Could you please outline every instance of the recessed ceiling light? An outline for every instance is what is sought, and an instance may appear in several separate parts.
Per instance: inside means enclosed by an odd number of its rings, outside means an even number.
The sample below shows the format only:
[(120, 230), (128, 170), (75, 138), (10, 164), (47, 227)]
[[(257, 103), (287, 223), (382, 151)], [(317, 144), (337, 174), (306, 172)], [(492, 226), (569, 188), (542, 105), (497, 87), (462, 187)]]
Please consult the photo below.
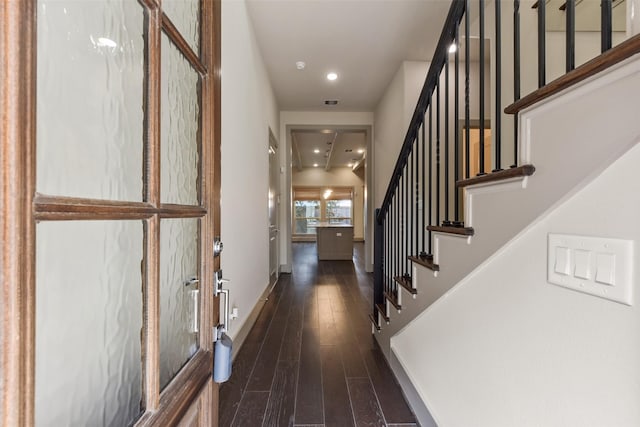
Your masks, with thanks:
[(331, 81), (335, 81), (338, 77), (337, 73), (333, 72), (331, 72), (326, 75), (327, 79)]
[(314, 167), (318, 167), (318, 164), (316, 163), (313, 164)]
[(318, 153), (321, 151), (318, 149), (314, 149), (314, 153)]
[(365, 150), (363, 149), (359, 149), (356, 151), (360, 154), (364, 153)]
[(455, 43), (454, 43), (452, 44), (451, 44), (448, 51), (450, 52), (448, 53), (455, 53), (457, 49), (457, 47)]
[(353, 167), (353, 163), (348, 163), (347, 166), (349, 167)]
[(299, 70), (304, 70), (306, 67), (306, 63), (303, 61), (297, 61), (296, 64), (296, 68)]

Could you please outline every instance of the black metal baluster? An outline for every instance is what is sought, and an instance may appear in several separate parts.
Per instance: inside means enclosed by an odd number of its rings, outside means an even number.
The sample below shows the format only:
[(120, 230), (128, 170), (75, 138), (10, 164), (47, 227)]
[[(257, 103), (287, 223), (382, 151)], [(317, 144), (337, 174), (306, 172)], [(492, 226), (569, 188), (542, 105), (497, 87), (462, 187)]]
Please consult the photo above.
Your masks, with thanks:
[(406, 214), (405, 205), (406, 207), (405, 198), (404, 184), (405, 172), (403, 168), (402, 173), (400, 180), (400, 191), (401, 197), (400, 201), (401, 205), (401, 213), (399, 217), (400, 227), (400, 234), (401, 238), (400, 242), (399, 271), (399, 276), (402, 276), (404, 273), (404, 254), (406, 235), (405, 228)]
[(444, 165), (445, 172), (444, 188), (445, 208), (443, 226), (451, 226), (451, 223), (449, 219), (449, 206), (450, 202), (449, 195), (449, 126), (449, 60), (448, 56), (444, 66), (445, 80), (445, 108), (444, 106), (445, 114), (445, 127), (444, 131), (445, 135), (445, 142)]
[(493, 127), (494, 131), (495, 141), (494, 154), (495, 152), (495, 162), (493, 172), (501, 171), (501, 130), (502, 132), (501, 121), (502, 112), (501, 103), (501, 90), (502, 86), (501, 77), (501, 9), (501, 1), (497, 0), (495, 3), (495, 54), (494, 52), (496, 70), (495, 75), (495, 115)]
[[(514, 31), (513, 35), (514, 41), (514, 47), (513, 51), (514, 61), (514, 101), (520, 100), (520, 15), (519, 11), (520, 5), (520, 0), (514, 0), (514, 9), (513, 13), (514, 25), (513, 24)], [(514, 116), (514, 162), (512, 166), (514, 168), (518, 166), (518, 115), (517, 112)]]
[(455, 69), (454, 73), (455, 77), (454, 97), (454, 189), (455, 193), (454, 208), (454, 226), (461, 226), (462, 224), (460, 220), (459, 207), (460, 189), (455, 184), (460, 179), (459, 162), (460, 162), (459, 151), (460, 140), (459, 135), (460, 131), (459, 126), (459, 26), (456, 26), (455, 37), (455, 56), (454, 63)]
[(379, 216), (381, 209), (375, 209), (375, 223), (374, 246), (374, 257), (375, 261), (374, 264), (375, 268), (374, 275), (374, 294), (372, 311), (372, 315), (377, 319), (379, 317), (376, 306), (383, 301), (384, 287), (384, 273), (385, 275), (384, 267), (384, 223)]
[(388, 274), (386, 283), (385, 292), (387, 290), (389, 281), (389, 277), (393, 275), (393, 246), (395, 241), (393, 231), (393, 202), (391, 198), (387, 213), (386, 218), (388, 224), (387, 228), (387, 232), (389, 236), (387, 247), (387, 254)]
[(402, 189), (402, 175), (400, 175), (398, 182), (398, 215), (397, 219), (398, 235), (398, 245), (397, 252), (398, 268), (395, 277), (402, 275), (402, 261), (403, 239), (403, 232), (402, 223), (404, 215), (404, 209)]
[(387, 292), (388, 291), (392, 283), (395, 272), (396, 267), (395, 256), (395, 248), (397, 244), (397, 234), (395, 228), (396, 220), (396, 211), (395, 202), (396, 198), (395, 193), (390, 202), (392, 216), (390, 224), (390, 228), (391, 238), (389, 246), (390, 256), (390, 273)]
[[(414, 241), (414, 223), (416, 215), (415, 214), (414, 194), (413, 190), (414, 174), (413, 160), (414, 154), (414, 147), (412, 147), (412, 151), (409, 158), (408, 163), (410, 166), (410, 181), (409, 185), (411, 189), (409, 193), (410, 197), (410, 203), (411, 207), (410, 212), (410, 230), (409, 234), (410, 238), (409, 243), (409, 255), (413, 255)], [(415, 141), (414, 144), (415, 147)]]
[(601, 52), (603, 53), (608, 50), (612, 48), (612, 0), (601, 0)]
[[(430, 227), (433, 223), (432, 221), (433, 207), (433, 144), (432, 146), (433, 139), (432, 118), (433, 120), (433, 110), (432, 95), (429, 101), (429, 148), (428, 165), (429, 175), (428, 179), (429, 185), (429, 199), (428, 206), (429, 210), (428, 217), (428, 223)], [(428, 256), (432, 256), (432, 252), (431, 247), (432, 243), (432, 233), (430, 229), (428, 232)]]
[[(422, 235), (422, 245), (421, 249), (420, 256), (423, 257), (427, 255), (426, 248), (426, 229), (427, 225), (431, 225), (426, 223), (427, 215), (426, 213), (427, 205), (425, 197), (425, 192), (426, 176), (427, 170), (425, 167), (426, 149), (425, 130), (426, 124), (424, 120), (424, 114), (422, 115), (422, 119), (423, 117), (421, 130), (422, 140), (422, 184), (421, 191), (422, 189), (422, 225), (421, 229)], [(429, 181), (430, 183), (430, 176)]]
[(440, 226), (440, 85), (438, 81), (437, 88), (437, 95), (436, 118), (436, 219), (435, 223)]
[(410, 216), (410, 201), (408, 184), (409, 176), (409, 163), (405, 164), (404, 183), (404, 198), (405, 204), (404, 227), (404, 233), (405, 237), (404, 242), (405, 243), (403, 256), (404, 266), (404, 272), (403, 276), (406, 276), (408, 269), (409, 242), (410, 240), (409, 230)]
[[(387, 287), (392, 279), (393, 273), (393, 251), (392, 249), (395, 241), (393, 234), (393, 218), (389, 217), (388, 219), (389, 223), (388, 228), (389, 237), (388, 244), (388, 258), (389, 270), (387, 278)], [(389, 212), (392, 212), (393, 208), (392, 204)]]
[(388, 210), (385, 216), (385, 237), (386, 241), (385, 250), (385, 275), (384, 279), (385, 287), (388, 282), (388, 278), (390, 273), (390, 269), (389, 262), (390, 261), (389, 254), (389, 248), (391, 243), (390, 228), (390, 216)]
[(538, 86), (543, 87), (546, 83), (546, 21), (545, 23), (546, 15), (546, 0), (539, 0), (537, 3), (537, 10), (538, 14), (537, 18), (538, 28)]
[[(397, 276), (400, 269), (400, 241), (401, 237), (400, 232), (400, 218), (402, 218), (402, 212), (400, 212), (400, 191), (398, 187), (396, 190), (396, 215), (395, 219), (396, 227), (396, 245), (395, 250), (394, 259), (396, 266), (393, 276)], [(393, 293), (395, 285), (392, 277), (389, 287), (389, 294)]]
[(387, 292), (391, 294), (391, 289), (393, 282), (393, 277), (395, 276), (397, 269), (397, 251), (399, 238), (397, 224), (398, 211), (397, 206), (397, 191), (394, 192), (391, 202), (393, 208), (392, 237), (392, 245), (391, 249), (392, 253), (392, 273), (389, 282)]
[(572, 71), (575, 67), (575, 0), (566, 0), (565, 4), (566, 24), (566, 72)]
[[(402, 192), (401, 193), (402, 186), (399, 180), (398, 195), (398, 213), (396, 221), (397, 222), (398, 238), (396, 255), (397, 261), (397, 267), (396, 276), (400, 276), (402, 273), (402, 252), (403, 244), (402, 221), (403, 215)], [(395, 289), (395, 282), (394, 284), (394, 291)]]
[(387, 236), (387, 243), (385, 247), (385, 256), (386, 260), (385, 261), (386, 273), (384, 279), (385, 279), (385, 283), (389, 283), (389, 277), (391, 274), (391, 246), (393, 242), (391, 235), (391, 206), (386, 214), (384, 219), (385, 225), (385, 232)]
[(420, 158), (420, 143), (418, 130), (416, 134), (414, 162), (415, 178), (414, 192), (415, 196), (415, 212), (414, 223), (416, 232), (415, 239), (415, 245), (412, 249), (412, 254), (417, 255), (421, 246), (420, 239), (421, 234), (420, 231), (420, 219), (419, 210), (420, 206), (419, 203), (420, 201), (419, 194), (420, 186), (419, 188), (420, 170), (419, 160)]
[(485, 175), (484, 164), (485, 160), (484, 145), (484, 127), (485, 113), (484, 109), (485, 87), (485, 50), (484, 45), (485, 37), (484, 0), (479, 0), (479, 25), (480, 31), (479, 60), (479, 117), (480, 121), (479, 126), (479, 142), (478, 147), (479, 153), (479, 167), (477, 176)]
[(465, 32), (465, 148), (464, 152), (465, 160), (465, 177), (470, 179), (470, 98), (470, 33), (470, 0), (466, 0)]

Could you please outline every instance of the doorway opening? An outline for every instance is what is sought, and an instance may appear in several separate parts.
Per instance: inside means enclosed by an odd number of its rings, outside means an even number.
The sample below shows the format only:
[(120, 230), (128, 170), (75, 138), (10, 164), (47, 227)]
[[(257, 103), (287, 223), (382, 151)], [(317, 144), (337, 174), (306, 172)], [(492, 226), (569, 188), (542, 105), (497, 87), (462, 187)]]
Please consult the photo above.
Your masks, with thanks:
[[(366, 253), (373, 240), (368, 238), (372, 221), (372, 208), (367, 201), (367, 192), (370, 187), (372, 180), (367, 171), (367, 155), (371, 146), (371, 126), (361, 125), (286, 125), (287, 144), (290, 148), (286, 154), (291, 156), (286, 162), (292, 165), (286, 185), (288, 200), (281, 213), (287, 217), (283, 224), (287, 226), (287, 238), (282, 243), (287, 245), (288, 254), (291, 254), (291, 246), (294, 241), (316, 241), (316, 232), (318, 224), (322, 226), (340, 225), (352, 228), (353, 242), (365, 242)], [(308, 196), (309, 191), (313, 192), (313, 198)]]

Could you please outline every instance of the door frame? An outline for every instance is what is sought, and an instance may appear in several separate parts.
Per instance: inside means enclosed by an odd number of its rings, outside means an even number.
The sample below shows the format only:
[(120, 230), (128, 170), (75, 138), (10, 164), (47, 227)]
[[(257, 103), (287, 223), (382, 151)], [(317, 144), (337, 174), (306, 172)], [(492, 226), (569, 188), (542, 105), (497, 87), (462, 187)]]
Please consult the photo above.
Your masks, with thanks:
[[(269, 276), (268, 280), (270, 289), (276, 284), (280, 274), (280, 202), (281, 198), (280, 183), (280, 163), (279, 144), (270, 127), (269, 134), (268, 147), (270, 152), (269, 161), (269, 190), (271, 190), (271, 185), (274, 184), (274, 188), (278, 193), (268, 196), (273, 199), (268, 203), (274, 203), (275, 227), (275, 244), (276, 246), (274, 255), (275, 257), (275, 272), (270, 271), (274, 260), (271, 259), (271, 248), (269, 248)], [(269, 230), (267, 234), (269, 245), (271, 245), (271, 222), (269, 217)], [(277, 178), (275, 183), (271, 182), (273, 172), (272, 167), (275, 167), (275, 173)], [(271, 154), (271, 149), (275, 150), (275, 153)]]
[[(2, 2), (0, 6), (0, 75), (2, 79), (0, 90), (0, 134), (2, 215), (0, 219), (3, 247), (1, 267), (3, 302), (0, 306), (2, 348), (0, 352), (0, 424), (8, 426), (34, 426), (35, 374), (35, 257), (36, 222), (52, 220), (126, 219), (147, 220), (145, 233), (155, 233), (156, 238), (145, 239), (146, 268), (157, 264), (160, 218), (190, 215), (201, 218), (201, 296), (199, 350), (161, 393), (159, 385), (159, 286), (149, 286), (148, 282), (158, 282), (158, 268), (148, 270), (148, 281), (144, 284), (143, 305), (144, 315), (142, 340), (143, 358), (143, 403), (145, 411), (136, 426), (177, 425), (195, 404), (197, 408), (199, 426), (217, 426), (218, 386), (212, 382), (213, 346), (212, 328), (218, 321), (218, 301), (213, 295), (214, 271), (220, 268), (220, 257), (214, 257), (211, 243), (220, 230), (220, 78), (221, 50), (220, 46), (221, 0), (201, 0), (201, 55), (188, 60), (201, 66), (202, 97), (201, 102), (202, 126), (201, 153), (203, 164), (213, 166), (202, 168), (200, 207), (188, 208), (161, 204), (159, 198), (159, 126), (160, 112), (157, 100), (160, 96), (159, 49), (148, 51), (145, 75), (149, 82), (145, 90), (147, 117), (154, 117), (156, 125), (149, 126), (145, 141), (146, 164), (156, 173), (148, 178), (149, 186), (143, 202), (105, 202), (95, 200), (41, 196), (36, 193), (36, 0)], [(148, 13), (149, 36), (146, 43), (158, 48), (163, 30), (184, 53), (188, 46), (167, 17), (162, 14), (159, 0), (138, 0)]]
[(373, 272), (374, 213), (374, 195), (376, 191), (373, 172), (374, 159), (373, 138), (373, 123), (363, 119), (362, 124), (357, 124), (358, 120), (353, 120), (343, 123), (321, 119), (316, 120), (304, 113), (302, 119), (296, 116), (293, 120), (289, 120), (289, 116), (281, 117), (281, 132), (284, 136), (283, 164), (286, 165), (286, 174), (283, 189), (283, 201), (281, 209), (281, 238), (280, 242), (286, 252), (281, 251), (281, 255), (287, 263), (281, 265), (281, 271), (290, 273), (292, 269), (292, 243), (293, 229), (292, 208), (293, 204), (292, 189), (292, 150), (291, 131), (296, 130), (302, 130), (306, 129), (315, 130), (319, 129), (350, 130), (361, 130), (365, 132), (366, 147), (365, 164), (364, 218), (365, 272)]

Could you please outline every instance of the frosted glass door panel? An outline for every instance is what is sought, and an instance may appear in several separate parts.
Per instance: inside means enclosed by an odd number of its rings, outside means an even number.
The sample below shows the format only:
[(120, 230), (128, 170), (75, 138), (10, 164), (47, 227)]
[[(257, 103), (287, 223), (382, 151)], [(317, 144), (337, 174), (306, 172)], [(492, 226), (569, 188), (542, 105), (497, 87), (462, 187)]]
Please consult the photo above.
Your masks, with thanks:
[(143, 317), (141, 263), (143, 256), (143, 227), (140, 221), (84, 221), (80, 222), (42, 222), (37, 227), (36, 273), (36, 335), (35, 426), (122, 426), (131, 424), (141, 413), (141, 331)]
[(143, 185), (143, 95), (144, 43), (143, 36), (144, 14), (141, 5), (134, 0), (67, 1), (62, 0), (37, 0), (37, 191), (44, 194), (104, 199), (129, 200), (134, 201), (141, 200)]
[(196, 54), (200, 53), (199, 52), (200, 30), (199, 26), (200, 6), (200, 0), (162, 0), (162, 6), (163, 10), (185, 39)]
[(198, 195), (199, 163), (198, 143), (200, 118), (199, 97), (199, 75), (185, 58), (169, 40), (167, 36), (163, 34), (162, 41), (162, 79), (161, 154), (161, 199), (163, 203), (172, 203), (190, 205), (195, 205), (199, 204)]
[(198, 223), (199, 219), (166, 219), (161, 221), (160, 253), (160, 384), (163, 389), (182, 367), (196, 353), (198, 346), (197, 333), (193, 328), (195, 312), (194, 304), (199, 302), (193, 298), (193, 291), (199, 288), (196, 284), (188, 285), (189, 279), (198, 278)]

